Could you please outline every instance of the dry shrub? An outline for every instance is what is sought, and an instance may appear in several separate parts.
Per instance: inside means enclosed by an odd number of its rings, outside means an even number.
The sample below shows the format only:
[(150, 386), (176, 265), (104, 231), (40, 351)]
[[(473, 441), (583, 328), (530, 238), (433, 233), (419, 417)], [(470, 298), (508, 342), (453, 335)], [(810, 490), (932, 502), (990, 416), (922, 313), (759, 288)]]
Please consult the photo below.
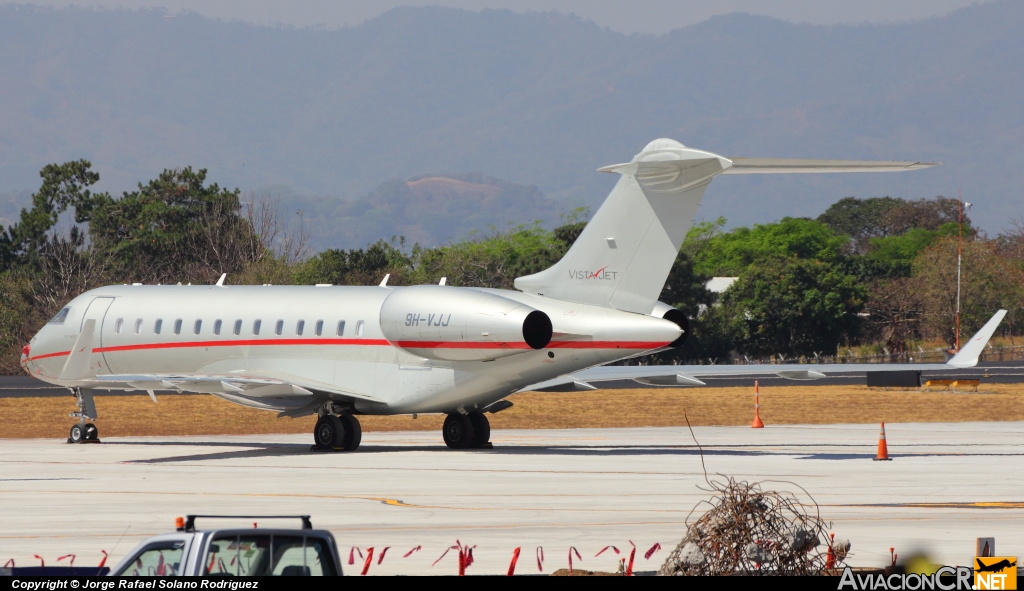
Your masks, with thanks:
[(697, 575), (703, 576), (742, 575), (770, 575), (791, 576), (820, 575), (827, 568), (841, 567), (850, 544), (845, 541), (836, 541), (836, 553), (831, 553), (832, 541), (827, 532), (829, 525), (820, 519), (817, 503), (800, 501), (793, 493), (762, 490), (760, 483), (747, 483), (729, 479), (707, 482), (714, 497), (698, 504), (691, 513), (708, 508), (700, 518), (688, 526), (686, 535), (670, 555), (657, 574), (664, 576)]

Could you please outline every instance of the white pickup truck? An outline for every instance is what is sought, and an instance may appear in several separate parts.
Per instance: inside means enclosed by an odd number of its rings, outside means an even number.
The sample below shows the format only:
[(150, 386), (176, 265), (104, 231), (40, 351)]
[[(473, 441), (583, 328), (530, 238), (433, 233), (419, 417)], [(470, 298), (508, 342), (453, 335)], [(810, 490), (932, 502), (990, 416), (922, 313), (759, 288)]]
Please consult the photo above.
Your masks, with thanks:
[[(312, 529), (309, 516), (235, 516), (189, 515), (184, 519), (179, 518), (177, 532), (153, 537), (142, 542), (110, 571), (110, 576), (205, 576), (209, 577), (252, 576), (342, 576), (342, 565), (334, 537), (329, 531)], [(197, 530), (194, 523), (198, 519), (242, 519), (253, 522), (253, 527), (234, 529), (219, 529)], [(301, 519), (302, 529), (284, 529), (256, 527), (263, 519)]]

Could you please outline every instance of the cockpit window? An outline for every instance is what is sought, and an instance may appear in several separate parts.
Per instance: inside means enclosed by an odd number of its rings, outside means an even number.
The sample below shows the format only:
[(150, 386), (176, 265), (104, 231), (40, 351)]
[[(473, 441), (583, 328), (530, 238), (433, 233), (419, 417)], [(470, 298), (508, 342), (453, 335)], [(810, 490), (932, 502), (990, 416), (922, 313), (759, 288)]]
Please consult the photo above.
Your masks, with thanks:
[(70, 307), (65, 307), (52, 318), (49, 322), (49, 324), (63, 324), (68, 316), (70, 311)]

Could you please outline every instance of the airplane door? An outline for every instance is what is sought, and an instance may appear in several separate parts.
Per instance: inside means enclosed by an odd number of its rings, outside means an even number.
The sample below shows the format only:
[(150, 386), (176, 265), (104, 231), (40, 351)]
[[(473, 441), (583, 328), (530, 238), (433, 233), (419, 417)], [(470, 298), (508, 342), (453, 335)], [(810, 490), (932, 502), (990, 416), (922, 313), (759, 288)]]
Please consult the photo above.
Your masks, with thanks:
[[(114, 297), (97, 297), (91, 301), (82, 318), (82, 326), (89, 319), (95, 319), (95, 329), (93, 341), (93, 350), (98, 349), (102, 347), (102, 337), (104, 333), (104, 318), (108, 309), (114, 300)], [(111, 373), (102, 352), (100, 353), (94, 353), (91, 364), (96, 373)]]

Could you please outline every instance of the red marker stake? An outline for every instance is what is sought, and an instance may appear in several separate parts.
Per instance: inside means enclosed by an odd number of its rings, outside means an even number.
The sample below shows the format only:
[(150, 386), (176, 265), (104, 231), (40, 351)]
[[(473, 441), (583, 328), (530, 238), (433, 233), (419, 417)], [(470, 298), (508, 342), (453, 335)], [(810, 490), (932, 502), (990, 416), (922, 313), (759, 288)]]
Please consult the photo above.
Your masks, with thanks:
[(516, 547), (513, 552), (512, 558), (508, 569), (507, 576), (513, 576), (516, 566), (518, 560), (520, 555), (521, 547)]
[(362, 576), (367, 574), (373, 559), (374, 547), (369, 547), (367, 553), (363, 568), (361, 574)]

